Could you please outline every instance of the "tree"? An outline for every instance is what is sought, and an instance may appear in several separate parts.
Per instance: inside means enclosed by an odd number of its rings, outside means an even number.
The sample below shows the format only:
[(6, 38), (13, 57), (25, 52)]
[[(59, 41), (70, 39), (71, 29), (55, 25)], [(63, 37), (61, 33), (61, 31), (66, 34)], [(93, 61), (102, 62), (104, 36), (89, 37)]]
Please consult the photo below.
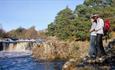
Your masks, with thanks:
[(26, 29), (21, 27), (18, 28), (14, 30), (9, 31), (8, 33), (10, 37), (19, 38), (24, 38), (25, 37), (25, 33)]
[(97, 6), (104, 6), (102, 7), (107, 6), (108, 6), (112, 4), (112, 0), (85, 0), (84, 3), (84, 5), (92, 7)]
[[(75, 16), (72, 10), (67, 7), (66, 8), (60, 11), (57, 15), (54, 22), (50, 24), (49, 23), (48, 30), (48, 34), (54, 36), (56, 36), (61, 39), (66, 40), (70, 39), (71, 40), (86, 40), (88, 35), (88, 33), (87, 33), (89, 29), (89, 21), (86, 21), (86, 19), (78, 17)], [(81, 7), (79, 10), (80, 10), (83, 8)]]
[(48, 33), (45, 34), (49, 35), (54, 36), (55, 34), (54, 35), (56, 27), (54, 23), (50, 23), (48, 26)]
[(30, 27), (30, 28), (26, 30), (25, 34), (25, 38), (37, 38), (38, 36), (38, 32), (35, 30), (35, 26), (34, 26)]
[(4, 38), (6, 36), (6, 32), (2, 29), (0, 29), (0, 38)]
[(70, 25), (71, 23), (74, 19), (75, 15), (74, 15), (72, 10), (70, 8), (66, 7), (66, 8), (60, 11), (55, 18), (54, 22), (48, 25), (48, 34), (50, 35), (59, 37), (60, 39), (64, 39), (64, 40), (69, 38), (70, 34)]

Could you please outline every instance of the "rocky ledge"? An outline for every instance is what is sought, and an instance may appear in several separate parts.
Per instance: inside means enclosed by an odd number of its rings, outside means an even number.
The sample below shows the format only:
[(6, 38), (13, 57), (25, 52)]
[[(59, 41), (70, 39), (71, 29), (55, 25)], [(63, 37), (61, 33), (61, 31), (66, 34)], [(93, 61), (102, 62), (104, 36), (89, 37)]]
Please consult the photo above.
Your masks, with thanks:
[[(80, 62), (77, 61), (79, 60), (71, 59), (68, 61), (63, 65), (63, 69), (61, 70), (114, 70), (115, 69), (115, 39), (111, 41), (110, 41), (107, 47), (105, 47), (105, 52), (106, 50), (107, 55), (104, 59), (103, 57), (103, 60), (99, 60), (99, 59), (86, 61), (82, 60), (84, 61), (80, 60), (82, 61)], [(111, 68), (113, 68), (114, 66), (114, 69)]]

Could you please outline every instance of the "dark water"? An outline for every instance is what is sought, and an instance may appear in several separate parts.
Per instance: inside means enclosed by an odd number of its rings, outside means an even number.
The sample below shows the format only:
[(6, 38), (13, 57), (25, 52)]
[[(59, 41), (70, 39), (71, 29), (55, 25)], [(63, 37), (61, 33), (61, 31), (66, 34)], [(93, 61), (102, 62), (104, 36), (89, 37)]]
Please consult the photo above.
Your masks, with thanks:
[(10, 58), (4, 57), (6, 58), (0, 58), (0, 70), (61, 70), (62, 66), (64, 63), (65, 62), (59, 61), (48, 62), (44, 61), (37, 61), (33, 58), (30, 56), (24, 56), (26, 57), (22, 56), (24, 57), (20, 56), (22, 57), (14, 57)]

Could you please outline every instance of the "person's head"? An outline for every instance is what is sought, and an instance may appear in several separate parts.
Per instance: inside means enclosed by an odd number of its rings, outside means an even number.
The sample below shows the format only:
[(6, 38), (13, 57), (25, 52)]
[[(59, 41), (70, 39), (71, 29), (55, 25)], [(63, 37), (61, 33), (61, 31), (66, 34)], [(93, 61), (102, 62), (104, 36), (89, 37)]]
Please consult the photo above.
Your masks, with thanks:
[(94, 14), (93, 17), (94, 20), (96, 20), (100, 17), (99, 16), (98, 14)]
[(92, 16), (91, 14), (90, 19), (92, 23), (95, 22), (95, 18), (93, 14)]

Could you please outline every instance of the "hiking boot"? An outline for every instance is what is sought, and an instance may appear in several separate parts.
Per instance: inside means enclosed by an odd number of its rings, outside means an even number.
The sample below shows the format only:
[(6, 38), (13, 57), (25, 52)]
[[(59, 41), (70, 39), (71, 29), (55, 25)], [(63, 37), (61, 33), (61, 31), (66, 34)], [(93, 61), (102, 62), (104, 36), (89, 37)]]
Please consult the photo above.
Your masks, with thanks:
[(83, 59), (83, 61), (88, 61), (86, 60), (90, 59), (90, 56), (85, 56)]
[(96, 58), (97, 57), (92, 57), (86, 56), (83, 60), (84, 62), (89, 63), (95, 62)]
[(101, 63), (105, 61), (107, 57), (108, 56), (100, 56), (102, 57), (98, 57), (96, 60), (97, 62), (101, 62)]

